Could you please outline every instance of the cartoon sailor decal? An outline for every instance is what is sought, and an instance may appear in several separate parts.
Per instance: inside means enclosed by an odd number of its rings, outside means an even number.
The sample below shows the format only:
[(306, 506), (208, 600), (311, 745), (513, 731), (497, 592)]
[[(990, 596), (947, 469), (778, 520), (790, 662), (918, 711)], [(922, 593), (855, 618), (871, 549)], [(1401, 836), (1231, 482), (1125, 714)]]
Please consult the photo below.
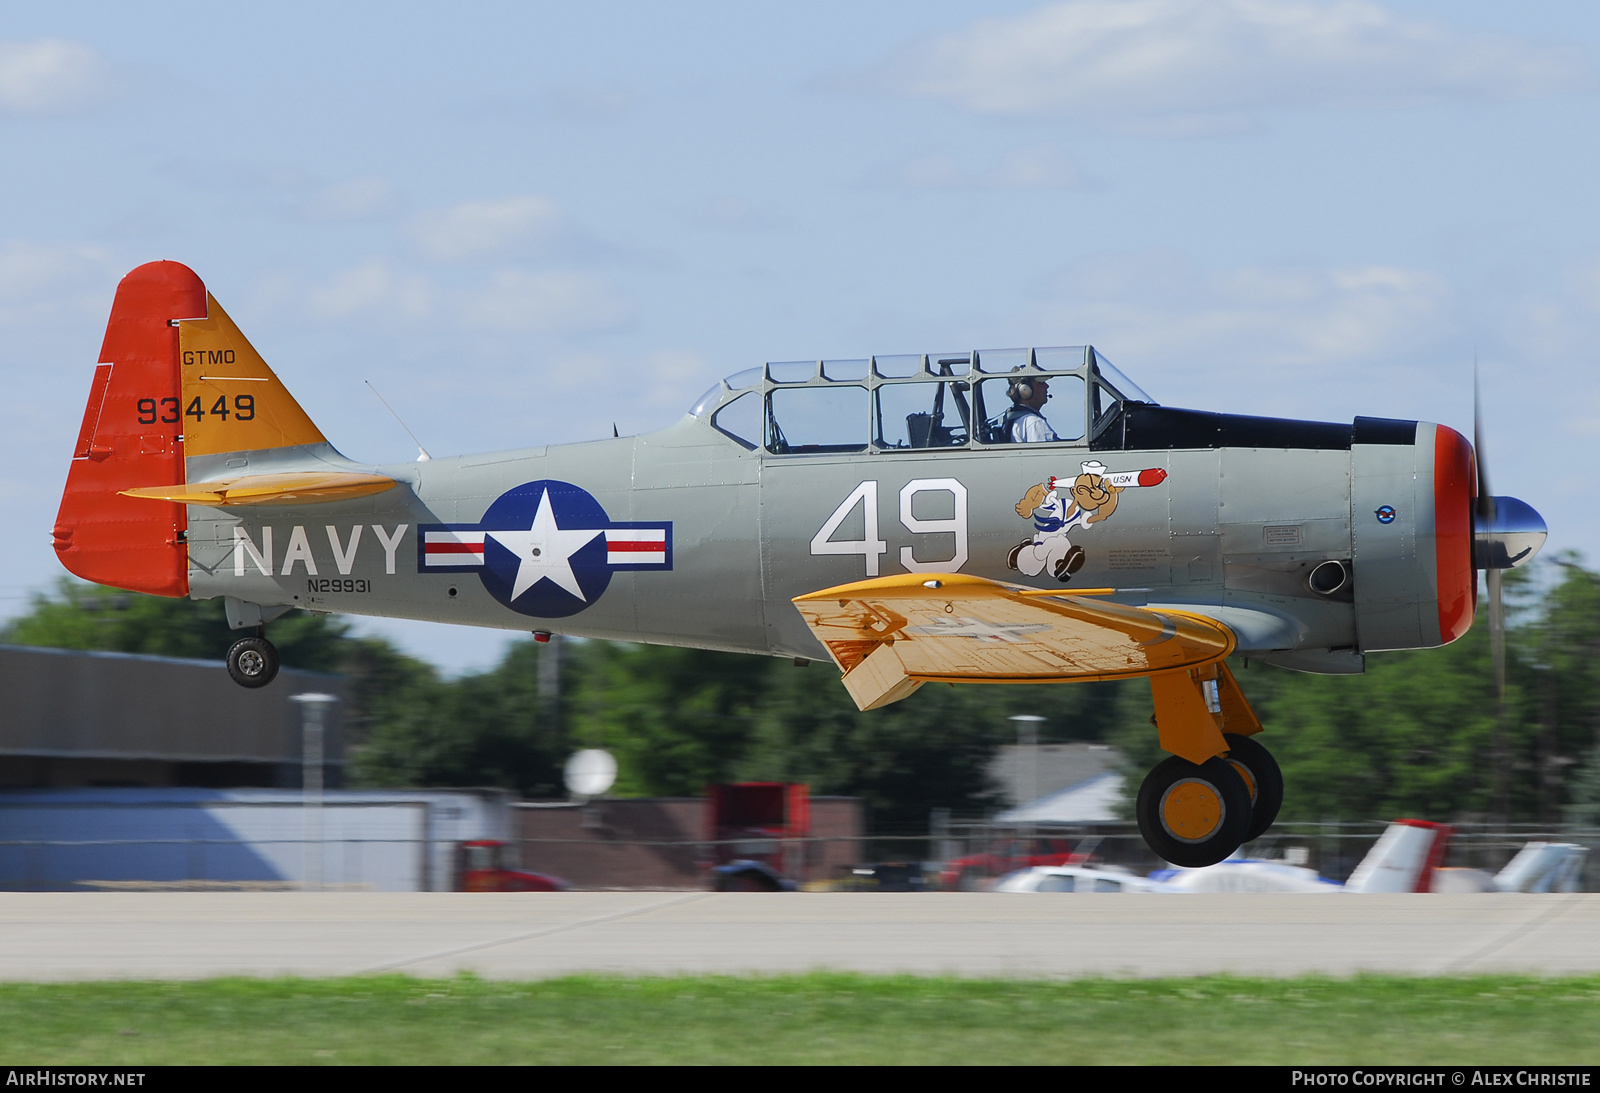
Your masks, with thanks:
[(1069, 532), (1106, 520), (1114, 514), (1123, 489), (1158, 485), (1167, 478), (1166, 470), (1158, 468), (1112, 472), (1096, 459), (1082, 463), (1082, 473), (1075, 478), (1063, 498), (1056, 476), (1031, 487), (1014, 508), (1021, 519), (1033, 519), (1036, 535), (1013, 548), (1007, 559), (1007, 567), (1033, 577), (1045, 571), (1064, 584), (1085, 565), (1086, 556), (1083, 548), (1070, 541)]
[(499, 602), (521, 614), (544, 618), (567, 617), (586, 609), (604, 593), (615, 569), (672, 569), (672, 522), (621, 523), (611, 521), (598, 500), (577, 485), (553, 480), (541, 480), (520, 485), (496, 498), (479, 523), (420, 525), (418, 539), (418, 571), (430, 573), (477, 572), (486, 590)]

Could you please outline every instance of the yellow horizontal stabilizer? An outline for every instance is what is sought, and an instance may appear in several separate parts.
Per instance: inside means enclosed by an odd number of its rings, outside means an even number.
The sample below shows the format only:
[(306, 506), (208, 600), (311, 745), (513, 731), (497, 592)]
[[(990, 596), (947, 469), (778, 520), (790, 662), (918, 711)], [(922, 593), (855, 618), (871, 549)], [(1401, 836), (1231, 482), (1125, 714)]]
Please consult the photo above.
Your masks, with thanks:
[(1050, 594), (967, 575), (918, 573), (862, 581), (812, 593), (793, 599), (804, 619), (844, 673), (843, 681), (861, 710), (872, 709), (904, 698), (924, 682), (1030, 683), (1113, 679), (1178, 670), (1220, 661), (1235, 648), (1235, 638), (1229, 627), (1203, 616), (1167, 609), (1157, 610), (1078, 596), (1066, 591)]
[(386, 491), (397, 483), (385, 475), (348, 472), (286, 472), (281, 473), (243, 476), (231, 479), (170, 486), (143, 487), (120, 491), (125, 495), (196, 505), (221, 506), (315, 504), (356, 498)]

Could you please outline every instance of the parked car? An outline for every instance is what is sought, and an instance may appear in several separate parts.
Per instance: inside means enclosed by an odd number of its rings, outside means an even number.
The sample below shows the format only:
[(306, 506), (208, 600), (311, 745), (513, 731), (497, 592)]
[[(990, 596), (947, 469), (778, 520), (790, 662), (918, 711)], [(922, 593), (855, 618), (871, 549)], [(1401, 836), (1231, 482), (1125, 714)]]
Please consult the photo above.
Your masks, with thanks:
[(1081, 865), (1090, 859), (1090, 854), (1074, 850), (1075, 840), (1060, 838), (1013, 838), (995, 841), (986, 852), (954, 859), (946, 863), (939, 876), (939, 889), (947, 891), (981, 891), (987, 887), (990, 879), (1021, 870), (1044, 866)]
[(545, 892), (570, 890), (571, 885), (562, 878), (519, 870), (515, 846), (499, 840), (472, 840), (461, 844), (461, 880), (459, 890), (471, 892)]
[(1011, 873), (998, 879), (992, 890), (996, 892), (1066, 892), (1081, 893), (1148, 892), (1164, 890), (1165, 886), (1116, 867), (1064, 866), (1041, 866)]
[(741, 859), (715, 866), (711, 869), (713, 890), (720, 892), (738, 892), (759, 891), (763, 892), (796, 891), (798, 887), (795, 882), (779, 873), (764, 861)]

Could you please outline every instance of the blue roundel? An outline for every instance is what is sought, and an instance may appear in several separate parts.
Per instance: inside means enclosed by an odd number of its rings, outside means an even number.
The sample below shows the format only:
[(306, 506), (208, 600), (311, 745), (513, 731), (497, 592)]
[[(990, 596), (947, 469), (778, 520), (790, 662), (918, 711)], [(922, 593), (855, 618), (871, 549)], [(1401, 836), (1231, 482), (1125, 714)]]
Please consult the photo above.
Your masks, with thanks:
[(1396, 519), (1396, 510), (1393, 506), (1385, 505), (1375, 510), (1375, 515), (1378, 521), (1383, 524), (1390, 524)]
[(567, 617), (583, 610), (605, 592), (611, 578), (605, 532), (610, 519), (592, 495), (570, 483), (542, 480), (521, 485), (500, 496), (486, 511), (480, 526), (485, 530), (482, 581), (487, 591), (498, 601), (522, 614), (545, 618)]
[(420, 525), (418, 572), (447, 573), (477, 572), (486, 590), (496, 601), (521, 614), (543, 619), (571, 616), (592, 605), (607, 589), (614, 569), (668, 570), (672, 568), (672, 522), (638, 523), (612, 522), (595, 497), (574, 484), (555, 480), (540, 480), (515, 487), (494, 500), (478, 523)]

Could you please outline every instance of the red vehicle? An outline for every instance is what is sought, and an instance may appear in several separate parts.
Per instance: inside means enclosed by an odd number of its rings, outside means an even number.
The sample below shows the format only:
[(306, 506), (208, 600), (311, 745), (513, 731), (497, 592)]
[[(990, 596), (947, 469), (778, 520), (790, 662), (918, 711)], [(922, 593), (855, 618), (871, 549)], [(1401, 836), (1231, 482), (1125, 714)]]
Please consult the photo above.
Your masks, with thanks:
[(779, 877), (800, 878), (806, 860), (803, 841), (810, 834), (808, 785), (793, 783), (753, 782), (709, 785), (710, 804), (708, 838), (712, 845), (712, 867), (726, 866), (737, 861), (759, 862)]
[(946, 863), (939, 877), (939, 889), (947, 891), (978, 891), (983, 889), (986, 881), (1010, 872), (1042, 866), (1080, 865), (1089, 863), (1092, 853), (1075, 851), (1069, 839), (1036, 838), (1028, 839), (1015, 838), (996, 841), (987, 852), (954, 859)]
[(570, 883), (560, 878), (518, 870), (516, 847), (501, 840), (474, 840), (461, 843), (461, 879), (460, 890), (470, 892), (545, 892), (570, 890)]

